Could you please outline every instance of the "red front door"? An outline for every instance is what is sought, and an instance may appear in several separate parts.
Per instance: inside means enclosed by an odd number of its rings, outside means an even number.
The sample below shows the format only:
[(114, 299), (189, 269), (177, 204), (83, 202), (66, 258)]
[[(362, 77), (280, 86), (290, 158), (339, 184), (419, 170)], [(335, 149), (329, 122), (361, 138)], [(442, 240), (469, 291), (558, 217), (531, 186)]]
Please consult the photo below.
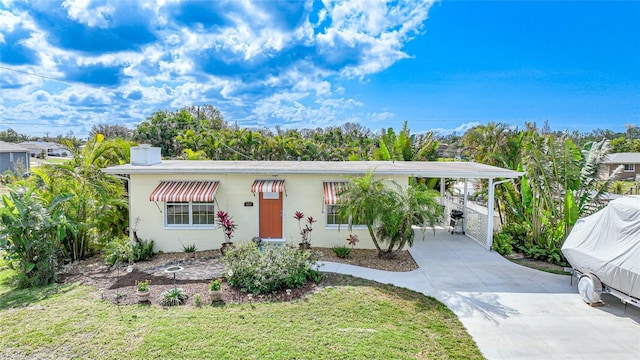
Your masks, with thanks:
[(264, 239), (283, 239), (282, 212), (282, 193), (265, 193), (259, 192), (259, 236)]

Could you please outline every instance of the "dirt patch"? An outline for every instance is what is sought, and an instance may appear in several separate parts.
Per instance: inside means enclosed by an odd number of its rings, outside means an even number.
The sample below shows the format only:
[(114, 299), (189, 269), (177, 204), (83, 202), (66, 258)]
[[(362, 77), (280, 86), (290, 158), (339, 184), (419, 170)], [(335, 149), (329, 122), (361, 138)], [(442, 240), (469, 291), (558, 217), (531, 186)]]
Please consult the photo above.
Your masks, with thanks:
[(418, 268), (418, 265), (408, 251), (402, 251), (393, 259), (380, 259), (377, 255), (377, 250), (361, 249), (352, 249), (348, 258), (343, 259), (336, 256), (332, 249), (328, 248), (313, 248), (320, 256), (320, 260), (342, 263), (375, 269), (398, 272), (406, 272), (414, 270)]
[[(184, 253), (155, 254), (151, 260), (132, 264), (120, 264), (111, 267), (106, 265), (101, 255), (65, 266), (59, 277), (61, 283), (78, 283), (96, 288), (96, 297), (118, 304), (125, 305), (138, 304), (135, 283), (146, 280), (150, 280), (150, 304), (159, 304), (162, 292), (174, 288), (174, 275), (163, 271), (169, 266), (180, 265), (184, 270), (175, 274), (175, 286), (184, 290), (188, 297), (186, 306), (194, 306), (196, 294), (200, 294), (201, 304), (210, 304), (208, 285), (211, 279), (223, 277), (224, 267), (219, 250), (198, 251), (194, 259), (187, 259)], [(376, 250), (353, 249), (349, 258), (343, 259), (337, 257), (331, 249), (313, 248), (321, 261), (331, 261), (389, 271), (409, 271), (419, 268), (408, 251), (402, 251), (394, 260), (378, 259)], [(303, 287), (297, 289), (283, 290), (272, 294), (256, 296), (249, 296), (223, 282), (222, 287), (223, 292), (222, 303), (238, 303), (276, 301), (287, 301), (302, 297), (324, 286), (334, 275), (328, 274), (320, 283), (309, 282)]]
[(546, 262), (544, 261), (536, 260), (524, 257), (524, 255), (519, 253), (513, 253), (504, 257), (509, 260), (519, 265), (543, 271), (557, 274), (561, 274), (570, 275), (570, 272), (564, 271), (564, 267)]

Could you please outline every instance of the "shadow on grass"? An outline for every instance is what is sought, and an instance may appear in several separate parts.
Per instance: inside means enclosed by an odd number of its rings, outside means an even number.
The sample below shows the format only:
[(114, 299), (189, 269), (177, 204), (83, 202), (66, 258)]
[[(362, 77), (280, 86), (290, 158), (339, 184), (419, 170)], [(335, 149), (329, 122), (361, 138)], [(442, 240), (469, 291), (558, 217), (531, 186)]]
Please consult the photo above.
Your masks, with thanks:
[(414, 307), (414, 311), (421, 312), (436, 309), (446, 308), (454, 317), (456, 313), (468, 316), (475, 312), (480, 313), (484, 318), (497, 324), (497, 319), (505, 319), (519, 313), (516, 309), (507, 306), (502, 303), (497, 295), (493, 294), (489, 294), (475, 293), (466, 295), (457, 293), (442, 293), (441, 296), (445, 298), (448, 305), (433, 297), (408, 289), (389, 284), (383, 284), (372, 280), (368, 280), (347, 275), (331, 273), (326, 273), (327, 277), (327, 285), (334, 286), (365, 286), (374, 288), (383, 294), (390, 296), (398, 297), (403, 300), (413, 303)]
[[(69, 285), (52, 284), (42, 287), (21, 289), (13, 288), (6, 292), (0, 294), (0, 310), (19, 307), (25, 307), (39, 302), (46, 299), (55, 294), (63, 294), (72, 290), (77, 286), (73, 285)], [(3, 286), (9, 288), (12, 286), (3, 281)]]

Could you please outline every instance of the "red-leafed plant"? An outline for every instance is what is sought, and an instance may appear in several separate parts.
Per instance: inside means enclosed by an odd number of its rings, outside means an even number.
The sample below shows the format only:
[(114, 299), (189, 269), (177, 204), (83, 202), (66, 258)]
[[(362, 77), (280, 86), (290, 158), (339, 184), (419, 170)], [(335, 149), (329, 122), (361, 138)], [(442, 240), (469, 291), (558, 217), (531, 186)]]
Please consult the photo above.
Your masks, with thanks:
[(294, 217), (298, 222), (301, 238), (301, 244), (308, 248), (310, 245), (310, 238), (312, 230), (313, 223), (318, 222), (314, 218), (310, 216), (305, 219), (304, 223), (303, 227), (303, 220), (305, 217), (303, 212), (297, 211), (294, 213)]
[(219, 225), (221, 226), (227, 242), (231, 242), (231, 238), (233, 237), (233, 234), (237, 227), (237, 225), (232, 219), (228, 212), (224, 211), (218, 211), (216, 215), (218, 220)]

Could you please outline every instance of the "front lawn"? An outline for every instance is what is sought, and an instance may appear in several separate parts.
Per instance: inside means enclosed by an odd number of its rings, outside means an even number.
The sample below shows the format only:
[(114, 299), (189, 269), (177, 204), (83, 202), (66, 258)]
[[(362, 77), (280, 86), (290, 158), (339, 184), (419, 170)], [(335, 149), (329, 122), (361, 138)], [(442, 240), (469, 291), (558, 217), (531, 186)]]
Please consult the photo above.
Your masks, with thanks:
[(482, 357), (476, 345), (453, 313), (439, 302), (416, 292), (342, 275), (329, 275), (320, 285), (319, 290), (303, 299), (278, 303), (262, 303), (216, 306), (163, 308), (156, 305), (118, 306), (107, 300), (100, 300), (95, 288), (78, 285), (61, 285), (32, 290), (14, 290), (8, 284), (10, 271), (0, 263), (0, 358), (42, 358), (141, 359), (158, 358), (215, 359), (394, 359), (439, 358), (477, 359)]

